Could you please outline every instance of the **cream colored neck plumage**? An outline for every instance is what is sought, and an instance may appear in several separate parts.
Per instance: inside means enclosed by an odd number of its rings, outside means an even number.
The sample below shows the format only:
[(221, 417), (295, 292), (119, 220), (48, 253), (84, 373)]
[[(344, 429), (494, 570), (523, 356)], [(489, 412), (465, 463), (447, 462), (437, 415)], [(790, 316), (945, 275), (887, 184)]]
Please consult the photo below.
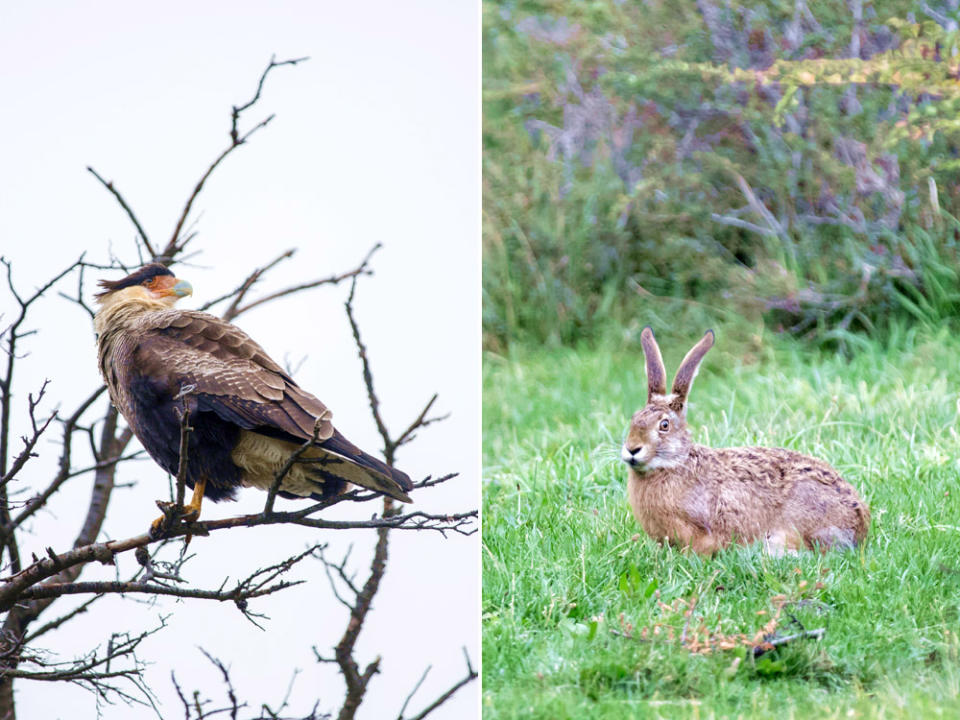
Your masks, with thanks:
[(133, 286), (110, 294), (99, 300), (100, 307), (95, 316), (94, 320), (95, 332), (99, 336), (131, 326), (134, 320), (145, 312), (166, 310), (171, 308), (176, 298), (170, 298), (158, 299), (140, 286)]

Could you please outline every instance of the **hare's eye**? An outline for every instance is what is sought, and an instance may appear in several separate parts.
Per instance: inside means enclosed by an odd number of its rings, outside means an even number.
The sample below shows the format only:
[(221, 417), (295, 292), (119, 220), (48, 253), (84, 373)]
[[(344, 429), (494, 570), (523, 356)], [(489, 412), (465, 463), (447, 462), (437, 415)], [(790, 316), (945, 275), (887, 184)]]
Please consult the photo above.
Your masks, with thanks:
[(665, 418), (660, 421), (659, 426), (659, 430), (662, 431), (667, 431), (669, 428), (669, 420)]

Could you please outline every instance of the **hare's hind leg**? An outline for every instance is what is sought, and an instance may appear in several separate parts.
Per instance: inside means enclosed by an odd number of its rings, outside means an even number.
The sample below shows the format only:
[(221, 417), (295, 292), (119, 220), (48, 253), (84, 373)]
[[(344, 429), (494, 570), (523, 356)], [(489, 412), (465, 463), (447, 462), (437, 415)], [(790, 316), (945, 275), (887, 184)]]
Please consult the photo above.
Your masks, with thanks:
[(815, 547), (819, 546), (822, 551), (835, 549), (842, 550), (848, 550), (856, 547), (856, 543), (854, 531), (848, 528), (840, 528), (833, 526), (822, 528), (811, 534), (809, 540), (811, 546)]

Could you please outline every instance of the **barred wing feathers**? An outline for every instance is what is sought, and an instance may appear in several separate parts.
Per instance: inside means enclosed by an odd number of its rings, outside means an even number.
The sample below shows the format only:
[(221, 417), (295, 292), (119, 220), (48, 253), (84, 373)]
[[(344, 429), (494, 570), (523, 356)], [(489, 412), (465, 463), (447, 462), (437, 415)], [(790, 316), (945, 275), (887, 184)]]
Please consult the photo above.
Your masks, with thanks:
[[(404, 491), (412, 488), (409, 477), (358, 449), (333, 428), (331, 411), (313, 395), (305, 391), (242, 330), (214, 316), (196, 311), (170, 310), (146, 314), (138, 320), (136, 343), (120, 343), (113, 359), (122, 411), (151, 455), (170, 472), (176, 472), (176, 462), (170, 457), (173, 440), (169, 417), (174, 419), (173, 400), (184, 387), (193, 386), (186, 399), (193, 414), (200, 469), (208, 475), (208, 495), (214, 500), (232, 496), (237, 485), (269, 486), (279, 457), (286, 459), (297, 446), (313, 437), (316, 420), (320, 419), (316, 447), (304, 455), (313, 462), (290, 472), (281, 487), (281, 495), (322, 497), (338, 491), (346, 481), (385, 493), (403, 501), (411, 501)], [(192, 471), (196, 456), (191, 445), (188, 467)]]

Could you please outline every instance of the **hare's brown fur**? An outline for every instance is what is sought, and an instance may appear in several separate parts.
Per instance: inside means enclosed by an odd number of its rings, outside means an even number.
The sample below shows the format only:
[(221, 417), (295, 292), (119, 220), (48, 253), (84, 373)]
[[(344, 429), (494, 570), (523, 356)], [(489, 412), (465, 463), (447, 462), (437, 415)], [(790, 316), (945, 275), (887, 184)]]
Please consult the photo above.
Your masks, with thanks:
[(686, 424), (686, 399), (700, 362), (713, 343), (713, 334), (709, 331), (680, 364), (671, 394), (667, 396), (662, 359), (651, 329), (645, 328), (641, 337), (647, 361), (648, 404), (634, 415), (621, 454), (629, 466), (628, 498), (636, 519), (651, 537), (703, 553), (713, 552), (733, 542), (746, 544), (761, 540), (769, 551), (777, 553), (807, 548), (854, 547), (867, 535), (870, 513), (855, 489), (825, 462), (782, 448), (743, 447), (714, 449), (692, 443)]

